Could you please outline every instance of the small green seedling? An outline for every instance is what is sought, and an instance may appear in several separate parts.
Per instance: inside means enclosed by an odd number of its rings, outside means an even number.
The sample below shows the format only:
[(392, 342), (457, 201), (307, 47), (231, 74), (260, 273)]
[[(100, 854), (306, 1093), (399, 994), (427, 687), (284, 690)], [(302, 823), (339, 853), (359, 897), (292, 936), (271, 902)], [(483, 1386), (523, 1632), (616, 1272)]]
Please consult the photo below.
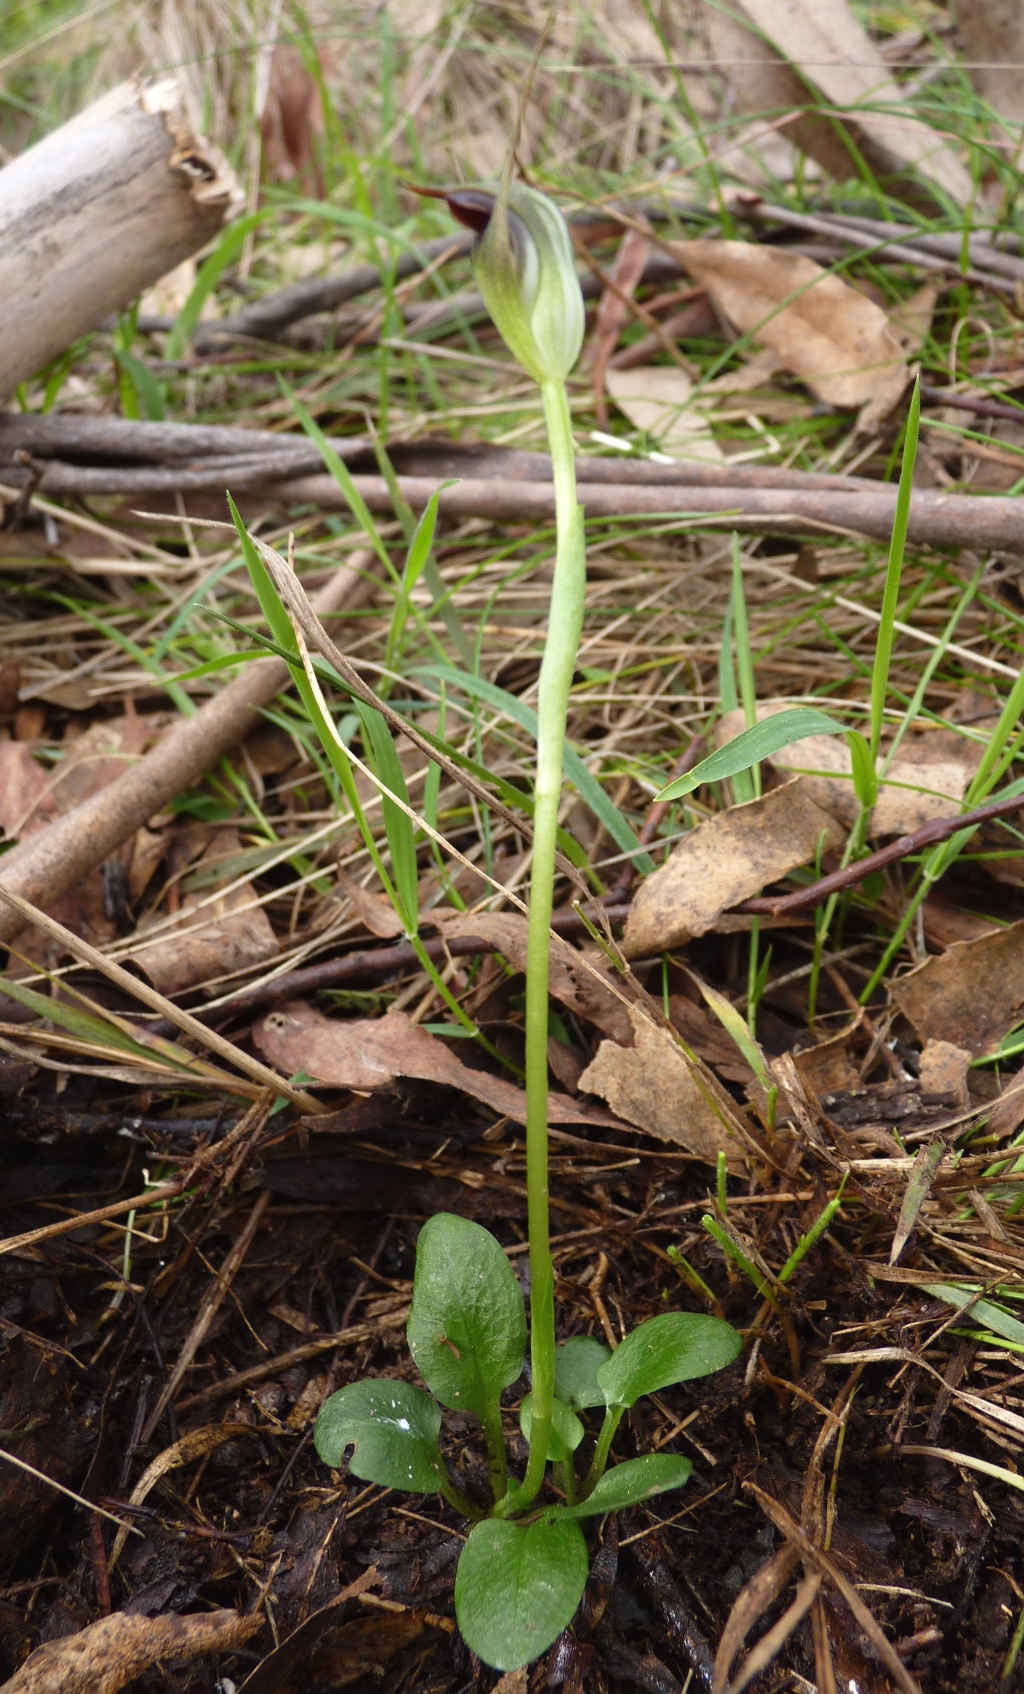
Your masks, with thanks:
[[(660, 1313), (630, 1333), (615, 1352), (592, 1337), (575, 1337), (555, 1349), (553, 1413), (546, 1430), (546, 1457), (564, 1499), (527, 1499), (524, 1487), (509, 1477), (501, 1398), (523, 1373), (527, 1342), (526, 1307), (518, 1280), (498, 1240), (480, 1225), (452, 1214), (437, 1214), (420, 1232), (407, 1336), (413, 1359), (429, 1391), (401, 1381), (363, 1380), (342, 1389), (325, 1401), (313, 1435), (320, 1458), (338, 1468), (347, 1451), (352, 1474), (382, 1487), (421, 1494), (437, 1492), (473, 1524), (460, 1557), (454, 1593), (459, 1627), (469, 1647), (496, 1670), (516, 1669), (541, 1655), (570, 1622), (582, 1596), (590, 1561), (579, 1520), (623, 1509), (687, 1482), (692, 1464), (685, 1457), (653, 1453), (608, 1467), (611, 1442), (624, 1414), (644, 1395), (721, 1370), (738, 1356), (741, 1338), (728, 1324), (714, 1317), (682, 1312)], [(441, 1453), (442, 1408), (472, 1415), (480, 1425), (488, 1460), (489, 1486), (455, 1481)], [(580, 1412), (595, 1408), (604, 1414), (589, 1466), (581, 1474), (574, 1458), (586, 1439)], [(533, 1393), (520, 1405), (520, 1425), (529, 1442), (534, 1440)]]
[[(414, 1493), (437, 1492), (473, 1523), (460, 1556), (454, 1592), (459, 1628), (472, 1651), (497, 1670), (514, 1670), (538, 1658), (569, 1624), (582, 1597), (590, 1561), (580, 1519), (617, 1511), (687, 1482), (691, 1461), (671, 1454), (646, 1455), (608, 1467), (612, 1442), (623, 1416), (641, 1397), (724, 1368), (740, 1353), (740, 1336), (719, 1317), (668, 1311), (643, 1323), (613, 1351), (593, 1338), (577, 1337), (557, 1348), (548, 1208), (548, 984), (550, 927), (568, 701), (583, 619), (586, 573), (583, 515), (576, 497), (574, 445), (565, 383), (583, 345), (584, 309), (566, 224), (553, 204), (533, 189), (512, 184), (508, 168), (499, 191), (465, 190), (446, 197), (454, 214), (478, 232), (474, 264), (482, 295), (510, 351), (540, 387), (551, 450), (557, 514), (557, 546), (548, 628), (538, 692), (526, 1004), (527, 1185), (530, 1287), (530, 1392), (520, 1404), (520, 1425), (529, 1445), (523, 1480), (509, 1475), (502, 1397), (524, 1373), (528, 1335), (526, 1304), (517, 1278), (498, 1240), (477, 1224), (447, 1213), (434, 1216), (420, 1232), (407, 1336), (411, 1353), (427, 1390), (395, 1381), (362, 1381), (343, 1388), (323, 1405), (313, 1435), (320, 1458), (336, 1468), (348, 1452), (351, 1473), (368, 1482)], [(474, 1417), (482, 1428), (489, 1482), (454, 1479), (441, 1452), (442, 1408)], [(587, 1468), (575, 1461), (587, 1435), (579, 1412), (604, 1411)]]

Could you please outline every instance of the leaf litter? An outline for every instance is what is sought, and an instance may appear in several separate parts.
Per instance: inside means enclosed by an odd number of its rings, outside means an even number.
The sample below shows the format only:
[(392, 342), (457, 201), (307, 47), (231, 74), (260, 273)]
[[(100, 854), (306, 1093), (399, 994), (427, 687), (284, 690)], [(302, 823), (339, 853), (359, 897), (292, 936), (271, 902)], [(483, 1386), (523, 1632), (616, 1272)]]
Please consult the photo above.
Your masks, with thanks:
[[(904, 561), (874, 804), (863, 815), (846, 740), (814, 736), (763, 758), (760, 798), (739, 771), (661, 804), (652, 797), (764, 713), (813, 704), (855, 726), (867, 724), (886, 561), (876, 546), (810, 526), (798, 541), (760, 529), (738, 544), (748, 629), (737, 626), (730, 546), (692, 517), (591, 522), (589, 609), (569, 728), (579, 764), (609, 802), (601, 815), (567, 786), (551, 1019), (556, 1276), (570, 1331), (614, 1342), (637, 1321), (668, 1309), (722, 1311), (747, 1336), (740, 1366), (702, 1389), (660, 1394), (622, 1449), (684, 1453), (696, 1467), (681, 1520), (648, 1503), (604, 1538), (575, 1628), (548, 1656), (552, 1686), (669, 1689), (756, 1674), (801, 1686), (893, 1685), (975, 1694), (1019, 1680), (1021, 1592), (1018, 1416), (1021, 1154), (1020, 813), (977, 828), (923, 899), (919, 853), (856, 880), (857, 838), (889, 843), (999, 791), (976, 786), (1019, 665), (1021, 610), (1017, 557), (912, 547)], [(456, 1036), (287, 689), (207, 777), (199, 773), (48, 911), (64, 926), (21, 931), (6, 970), (25, 989), (0, 1031), (4, 1104), (3, 1421), (2, 1496), (0, 1651), (8, 1686), (87, 1686), (186, 1689), (195, 1678), (260, 1688), (490, 1686), (463, 1658), (452, 1627), (451, 1581), (462, 1525), (431, 1498), (415, 1514), (314, 1461), (304, 1438), (325, 1396), (366, 1371), (410, 1373), (399, 1346), (417, 1229), (438, 1204), (484, 1221), (525, 1262), (520, 1070), (531, 744), (520, 715), (533, 706), (550, 541), (538, 524), (447, 518), (398, 618), (388, 586), (333, 618), (331, 631), (368, 686), (446, 748), (443, 770), (405, 741), (398, 750), (415, 817), (415, 902), (424, 947), (484, 1043)], [(914, 361), (931, 389), (916, 478), (944, 492), (1016, 488), (1019, 425), (963, 406), (1016, 405), (1021, 360), (1014, 283), (1019, 175), (980, 86), (934, 18), (743, 2), (749, 30), (710, 76), (665, 67), (702, 61), (679, 15), (663, 42), (641, 7), (559, 12), (523, 134), (523, 162), (557, 186), (605, 280), (573, 404), (578, 443), (634, 475), (668, 454), (681, 485), (712, 467), (893, 482)], [(199, 271), (144, 304), (130, 341), (170, 419), (295, 432), (281, 376), (330, 434), (366, 438), (366, 415), (395, 457), (439, 440), (462, 477), (536, 475), (541, 426), (480, 312), (463, 258), (378, 286), (406, 206), (395, 176), (474, 180), (499, 171), (536, 34), (523, 15), (481, 25), (438, 7), (363, 14), (274, 52), (264, 117), (265, 220), (199, 315), (223, 325), (240, 301), (369, 267), (368, 293), (294, 323), (294, 342), (195, 344), (187, 373), (165, 362), (167, 328)], [(140, 762), (187, 708), (212, 698), (265, 633), (234, 553), (219, 492), (3, 498), (0, 816), (7, 840), (28, 839)], [(245, 517), (313, 590), (365, 540), (356, 522), (277, 495), (269, 478), (239, 491)], [(226, 18), (186, 6), (165, 45), (224, 138), (248, 147), (253, 99), (245, 55), (213, 48)], [(25, 397), (29, 418), (145, 419), (106, 330)], [(845, 892), (778, 921), (740, 909), (750, 897), (802, 888), (850, 855)], [(55, 123), (68, 82), (44, 73), (5, 118), (4, 147), (20, 150), (42, 87)], [(107, 1523), (47, 1486), (47, 1476), (133, 1526), (117, 1559)], [(372, 224), (349, 202), (352, 149), (370, 168)], [(338, 690), (338, 729), (372, 766), (373, 741)], [(498, 693), (469, 695), (438, 679), (438, 652)], [(278, 1061), (282, 1094), (255, 1093), (252, 1046)], [(375, 536), (400, 576), (407, 541), (386, 516)], [(379, 790), (359, 780), (376, 842), (389, 849)], [(193, 1015), (170, 1067), (168, 1026), (183, 1003)], [(751, 128), (751, 87), (786, 73)], [(978, 189), (969, 242), (950, 210)], [(420, 131), (422, 160), (409, 159), (397, 112)], [(69, 445), (45, 462), (108, 468)], [(123, 73), (120, 42), (101, 60), (100, 81)]]

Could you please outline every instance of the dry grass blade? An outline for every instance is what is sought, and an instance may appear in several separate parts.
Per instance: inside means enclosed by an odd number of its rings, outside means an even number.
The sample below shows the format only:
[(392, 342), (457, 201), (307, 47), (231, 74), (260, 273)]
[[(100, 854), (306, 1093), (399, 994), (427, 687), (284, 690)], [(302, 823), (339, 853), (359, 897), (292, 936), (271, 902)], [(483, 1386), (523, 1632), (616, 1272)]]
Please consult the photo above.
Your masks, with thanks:
[(832, 1559), (814, 1544), (780, 1503), (755, 1484), (748, 1482), (743, 1486), (755, 1499), (768, 1518), (806, 1562), (811, 1565), (840, 1593), (881, 1660), (903, 1694), (922, 1694), (919, 1683), (908, 1671), (854, 1586), (840, 1572)]
[(265, 1191), (258, 1198), (244, 1226), (202, 1301), (200, 1308), (180, 1350), (177, 1360), (148, 1417), (140, 1438), (144, 1442), (149, 1440), (193, 1361), (254, 1240), (270, 1199), (270, 1193)]
[[(147, 1468), (131, 1493), (128, 1503), (135, 1508), (142, 1504), (160, 1479), (171, 1471), (202, 1458), (233, 1438), (250, 1432), (251, 1424), (223, 1423), (206, 1425), (189, 1432), (160, 1452)], [(129, 1531), (124, 1527), (118, 1531), (108, 1561), (108, 1570), (113, 1571), (124, 1549)]]
[(185, 1184), (183, 1179), (173, 1179), (128, 1198), (38, 1228), (0, 1239), (0, 1254), (14, 1254), (43, 1242), (151, 1205), (159, 1204), (180, 1194)]
[(317, 1101), (219, 1035), (113, 962), (98, 950), (0, 883), (0, 899), (20, 915), (24, 922), (37, 925), (75, 957), (100, 971), (119, 987), (164, 1017), (241, 1071), (260, 1086), (286, 1098), (309, 1114), (315, 1115), (320, 1109)]
[(714, 1694), (735, 1694), (735, 1689), (744, 1684), (732, 1684), (729, 1675), (732, 1666), (750, 1632), (767, 1611), (775, 1605), (791, 1580), (800, 1562), (800, 1554), (794, 1547), (786, 1545), (761, 1565), (739, 1594), (731, 1610), (721, 1635), (715, 1659), (715, 1675)]

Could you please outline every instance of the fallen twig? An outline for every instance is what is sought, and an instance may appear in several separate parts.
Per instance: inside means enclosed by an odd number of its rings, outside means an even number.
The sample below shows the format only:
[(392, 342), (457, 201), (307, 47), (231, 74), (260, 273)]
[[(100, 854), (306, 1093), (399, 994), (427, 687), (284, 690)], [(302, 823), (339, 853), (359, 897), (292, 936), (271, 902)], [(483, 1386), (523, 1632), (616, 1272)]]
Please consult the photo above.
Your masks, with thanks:
[[(867, 536), (885, 542), (890, 539), (896, 504), (896, 489), (880, 484), (863, 491), (720, 487), (681, 482), (673, 486), (581, 483), (579, 494), (588, 519), (646, 516), (691, 516), (703, 519), (705, 527), (745, 528), (784, 534), (839, 534)], [(944, 548), (1019, 549), (1024, 545), (1024, 505), (1019, 499), (997, 496), (983, 498), (916, 489), (911, 498), (907, 537), (912, 544)], [(554, 491), (549, 484), (478, 479), (442, 490), (439, 504), (442, 515), (459, 519), (474, 517), (513, 523), (550, 523), (554, 516)], [(314, 476), (279, 484), (273, 492), (282, 503), (311, 503), (327, 509), (348, 509), (346, 500), (332, 477)], [(352, 479), (371, 511), (392, 514), (392, 493), (383, 477), (363, 476)], [(399, 492), (414, 510), (422, 510), (439, 488), (438, 479), (398, 477)], [(689, 467), (679, 466), (679, 477), (688, 475)]]
[(865, 877), (926, 847), (949, 839), (964, 829), (972, 829), (988, 821), (1021, 809), (1024, 800), (1019, 795), (997, 801), (951, 818), (936, 818), (863, 858), (788, 895), (775, 897), (763, 897), (747, 900), (734, 909), (747, 913), (777, 916), (815, 905), (832, 895), (855, 885)]
[[(254, 1011), (326, 989), (357, 982), (382, 982), (421, 967), (421, 955), (407, 942), (356, 951), (290, 972), (239, 991), (205, 1011), (199, 1007), (191, 1007), (194, 1016), (205, 1019)], [(421, 946), (435, 963), (450, 957), (495, 953), (494, 941), (470, 935), (453, 935), (424, 939)], [(554, 912), (551, 926), (555, 933), (566, 938), (588, 934), (585, 919), (574, 911)], [(602, 917), (613, 923), (624, 921), (629, 906), (621, 901), (605, 908)]]
[[(243, 674), (200, 708), (193, 718), (179, 721), (150, 752), (99, 792), (17, 845), (3, 858), (0, 887), (44, 908), (114, 853), (145, 822), (202, 777), (260, 721), (260, 713), (288, 681), (287, 665), (275, 657), (247, 664)], [(370, 552), (358, 552), (338, 571), (316, 599), (317, 609), (325, 615), (366, 604), (376, 590)], [(7, 942), (24, 927), (24, 919), (6, 903), (0, 909), (0, 940)]]

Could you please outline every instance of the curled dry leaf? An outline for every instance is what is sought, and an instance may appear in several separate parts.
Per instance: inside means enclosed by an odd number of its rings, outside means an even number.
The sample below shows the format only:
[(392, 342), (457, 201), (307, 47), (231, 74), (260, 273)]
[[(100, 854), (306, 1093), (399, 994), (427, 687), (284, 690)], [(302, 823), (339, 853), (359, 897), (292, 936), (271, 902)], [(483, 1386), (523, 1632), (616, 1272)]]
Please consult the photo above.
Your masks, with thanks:
[(860, 1085), (860, 1076), (851, 1059), (849, 1051), (850, 1042), (862, 1020), (861, 1013), (849, 1027), (828, 1039), (813, 1046), (794, 1051), (792, 1057), (798, 1075), (807, 1090), (819, 1100), (828, 1095), (856, 1090)]
[[(519, 1123), (525, 1123), (526, 1099), (523, 1089), (489, 1073), (469, 1068), (444, 1041), (415, 1024), (403, 1013), (392, 1009), (378, 1019), (330, 1020), (304, 1002), (293, 1002), (269, 1014), (257, 1023), (252, 1034), (257, 1047), (274, 1065), (281, 1064), (289, 1075), (302, 1071), (311, 1079), (333, 1087), (369, 1091), (385, 1087), (399, 1077), (428, 1081), (455, 1088)], [(549, 1095), (549, 1119), (554, 1123), (590, 1122), (613, 1126), (616, 1120), (599, 1111), (553, 1093)]]
[[(961, 740), (962, 757), (933, 757), (932, 737), (906, 738), (899, 754), (891, 763), (868, 824), (869, 837), (907, 834), (935, 817), (955, 817), (959, 812), (974, 761), (975, 745)], [(808, 795), (846, 829), (851, 828), (861, 809), (853, 787), (851, 754), (842, 737), (821, 735), (795, 741), (771, 757), (770, 763), (782, 774), (799, 774)], [(715, 739), (718, 747), (735, 738), (746, 726), (742, 711), (727, 713), (716, 726)], [(757, 709), (758, 722), (787, 709), (784, 702), (762, 702)]]
[[(622, 988), (614, 986), (606, 967), (591, 960), (586, 960), (563, 938), (552, 935), (549, 939), (549, 994), (585, 1020), (595, 1025), (614, 1040), (628, 1045), (632, 1038), (632, 1024)], [(470, 914), (433, 912), (431, 916), (447, 936), (478, 937), (487, 946), (498, 950), (510, 965), (525, 973), (527, 953), (527, 920), (519, 914), (510, 912)]]
[(609, 1039), (601, 1042), (596, 1057), (579, 1079), (581, 1090), (600, 1095), (619, 1116), (661, 1140), (681, 1147), (706, 1163), (715, 1164), (720, 1151), (725, 1153), (731, 1171), (743, 1168), (739, 1123), (735, 1106), (704, 1064), (690, 1060), (672, 1034), (635, 1009), (632, 1016), (634, 1043), (627, 1048)]
[(755, 801), (729, 809), (698, 825), (679, 843), (664, 866), (652, 873), (639, 888), (625, 927), (621, 950), (630, 958), (661, 952), (707, 933), (727, 908), (752, 896), (796, 868), (814, 860), (821, 846), (838, 847), (844, 835), (834, 817), (821, 809), (799, 777)]
[(404, 933), (402, 922), (390, 901), (364, 887), (343, 871), (337, 873), (337, 886), (340, 893), (350, 902), (355, 916), (372, 934), (382, 939), (395, 939)]
[(774, 352), (784, 367), (805, 382), (817, 398), (836, 408), (860, 408), (859, 429), (870, 434), (898, 404), (909, 378), (904, 352), (882, 308), (807, 257), (780, 249), (741, 241), (703, 239), (665, 244), (683, 267), (706, 287), (713, 301), (738, 330)]
[(677, 367), (646, 365), (625, 369), (609, 369), (606, 374), (607, 387), (617, 405), (633, 425), (653, 438), (662, 452), (679, 459), (721, 462), (725, 456), (711, 432), (707, 418), (690, 405), (694, 387), (685, 372)]
[(994, 1054), (1003, 1038), (1024, 1019), (1024, 920), (974, 940), (951, 945), (944, 954), (932, 957), (892, 984), (892, 995), (900, 1011), (909, 1019), (923, 1042), (947, 1042), (969, 1050), (974, 1058)]
[(156, 1664), (168, 1661), (189, 1662), (206, 1655), (236, 1651), (261, 1628), (261, 1618), (224, 1610), (193, 1614), (167, 1614), (154, 1617), (120, 1612), (104, 1618), (73, 1635), (48, 1642), (32, 1653), (16, 1674), (0, 1687), (0, 1694), (114, 1694)]

